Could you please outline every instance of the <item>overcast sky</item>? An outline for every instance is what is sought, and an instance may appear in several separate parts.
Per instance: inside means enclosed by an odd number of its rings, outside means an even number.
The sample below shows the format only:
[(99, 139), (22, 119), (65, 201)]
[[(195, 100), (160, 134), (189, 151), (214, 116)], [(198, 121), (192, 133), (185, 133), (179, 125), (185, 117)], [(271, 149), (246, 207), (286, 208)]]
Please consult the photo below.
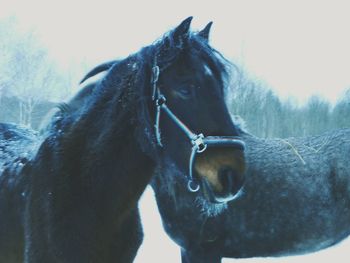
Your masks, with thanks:
[(242, 64), (251, 75), (259, 78), (284, 97), (293, 95), (303, 100), (312, 94), (318, 93), (333, 101), (346, 88), (350, 88), (350, 39), (349, 28), (350, 22), (349, 7), (346, 1), (277, 1), (223, 0), (209, 1), (183, 0), (111, 1), (101, 0), (97, 1), (65, 0), (58, 1), (40, 0), (23, 1), (15, 0), (0, 0), (0, 16), (15, 15), (18, 19), (23, 29), (34, 28), (43, 42), (54, 56), (63, 66), (85, 60), (92, 66), (102, 61), (125, 56), (150, 43), (188, 16), (194, 15), (193, 28), (200, 29), (210, 20), (214, 21), (211, 37), (211, 44), (224, 53), (227, 57)]
[[(211, 44), (229, 58), (244, 66), (251, 76), (257, 77), (275, 90), (281, 97), (296, 96), (301, 102), (312, 94), (318, 93), (333, 102), (346, 88), (350, 88), (350, 36), (349, 32), (350, 20), (350, 6), (344, 1), (311, 1), (235, 0), (196, 1), (184, 0), (109, 1), (65, 0), (56, 1), (42, 0), (21, 1), (17, 0), (0, 0), (0, 17), (16, 16), (22, 30), (35, 30), (41, 41), (63, 68), (84, 61), (92, 66), (103, 61), (125, 56), (149, 44), (190, 15), (194, 16), (193, 29), (200, 29), (210, 21), (214, 21), (211, 37)], [(146, 263), (154, 257), (154, 262), (179, 262), (178, 250), (162, 233), (150, 192), (148, 192), (142, 204), (146, 224), (146, 241), (137, 260), (138, 263)], [(317, 259), (326, 259), (328, 251), (320, 253)], [(307, 257), (302, 260), (298, 258), (291, 262), (306, 262), (313, 259)], [(335, 248), (335, 255), (340, 255), (339, 248)], [(335, 258), (333, 254), (328, 258)]]

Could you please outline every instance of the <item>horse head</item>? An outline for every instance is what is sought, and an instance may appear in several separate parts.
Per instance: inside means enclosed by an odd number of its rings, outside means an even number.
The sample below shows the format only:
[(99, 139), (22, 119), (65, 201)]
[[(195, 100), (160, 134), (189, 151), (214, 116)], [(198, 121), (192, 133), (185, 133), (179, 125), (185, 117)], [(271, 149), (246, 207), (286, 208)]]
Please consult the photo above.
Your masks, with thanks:
[(189, 176), (188, 189), (195, 192), (201, 188), (205, 198), (212, 202), (219, 203), (231, 200), (238, 194), (244, 183), (244, 144), (237, 138), (239, 133), (231, 118), (225, 102), (225, 95), (230, 63), (207, 43), (211, 24), (210, 22), (202, 31), (196, 33), (189, 30), (191, 17), (184, 21), (156, 44), (157, 48), (153, 70), (153, 82), (154, 86), (153, 95), (157, 104), (156, 115), (156, 133), (158, 144), (162, 146), (164, 152), (177, 166), (181, 170)]
[[(230, 63), (218, 52), (211, 47), (208, 42), (212, 21), (200, 32), (190, 32), (191, 16), (178, 26), (152, 45), (146, 47), (139, 52), (125, 60), (126, 65), (133, 71), (142, 73), (136, 73), (140, 81), (133, 84), (142, 88), (138, 96), (141, 102), (148, 101), (146, 109), (144, 106), (139, 107), (139, 119), (142, 124), (139, 130), (147, 136), (138, 136), (139, 142), (146, 152), (150, 152), (151, 148), (160, 148), (167, 158), (171, 160), (182, 173), (188, 176), (188, 189), (192, 192), (196, 192), (201, 188), (204, 195), (209, 201), (217, 203), (229, 201), (238, 195), (244, 183), (244, 143), (238, 139), (239, 131), (232, 121), (225, 102), (225, 93), (229, 75)], [(82, 82), (91, 77), (103, 71), (108, 71), (107, 75), (118, 76), (112, 72), (124, 61), (111, 61), (102, 64), (93, 69), (85, 76)], [(148, 78), (151, 85), (144, 85), (144, 78)]]

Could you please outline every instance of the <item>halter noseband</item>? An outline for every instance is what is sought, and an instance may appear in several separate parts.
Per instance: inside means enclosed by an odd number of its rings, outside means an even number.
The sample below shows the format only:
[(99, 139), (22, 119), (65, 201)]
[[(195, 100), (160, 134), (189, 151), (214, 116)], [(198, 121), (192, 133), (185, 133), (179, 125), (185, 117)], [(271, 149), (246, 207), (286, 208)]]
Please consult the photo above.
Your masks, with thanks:
[(158, 80), (160, 71), (157, 65), (152, 68), (152, 78), (151, 80), (153, 88), (152, 99), (155, 103), (156, 107), (156, 112), (155, 127), (156, 139), (159, 146), (164, 147), (161, 141), (160, 126), (160, 118), (161, 110), (163, 110), (167, 115), (185, 134), (189, 139), (192, 145), (192, 148), (189, 163), (189, 179), (187, 187), (190, 192), (197, 192), (200, 188), (199, 184), (195, 182), (193, 175), (193, 168), (195, 159), (197, 153), (201, 153), (205, 151), (209, 146), (234, 147), (244, 151), (245, 145), (243, 141), (236, 138), (232, 136), (205, 136), (201, 133), (197, 134), (193, 133), (168, 107), (166, 104), (166, 99), (164, 95), (162, 95), (157, 85)]

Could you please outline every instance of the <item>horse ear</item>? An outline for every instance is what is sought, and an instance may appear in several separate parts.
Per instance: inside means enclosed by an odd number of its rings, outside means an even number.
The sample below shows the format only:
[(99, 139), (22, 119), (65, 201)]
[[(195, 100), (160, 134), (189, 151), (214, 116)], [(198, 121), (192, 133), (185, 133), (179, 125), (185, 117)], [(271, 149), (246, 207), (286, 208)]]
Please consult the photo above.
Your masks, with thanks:
[(190, 25), (193, 18), (194, 17), (190, 16), (180, 23), (174, 30), (172, 35), (174, 42), (177, 46), (181, 46), (182, 42), (183, 42), (182, 40), (188, 36)]
[(205, 27), (205, 28), (198, 32), (198, 35), (204, 39), (208, 42), (209, 40), (209, 35), (211, 27), (213, 23), (212, 21), (208, 23)]

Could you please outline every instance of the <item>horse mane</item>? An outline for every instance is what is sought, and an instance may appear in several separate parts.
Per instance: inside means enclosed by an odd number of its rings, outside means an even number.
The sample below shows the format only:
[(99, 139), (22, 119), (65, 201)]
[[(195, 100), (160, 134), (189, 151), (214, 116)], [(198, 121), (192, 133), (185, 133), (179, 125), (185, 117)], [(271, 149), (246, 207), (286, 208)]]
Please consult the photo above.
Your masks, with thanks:
[[(129, 56), (125, 59), (109, 61), (99, 65), (86, 74), (80, 84), (99, 73), (108, 71), (101, 80), (85, 87), (70, 101), (60, 109), (53, 119), (51, 126), (51, 133), (61, 129), (67, 132), (72, 129), (80, 129), (94, 125), (102, 127), (101, 123), (113, 119), (113, 123), (103, 126), (120, 135), (121, 141), (125, 140), (124, 135), (136, 137), (143, 151), (153, 156), (157, 155), (158, 150), (154, 128), (154, 109), (151, 103), (152, 88), (151, 81), (152, 67), (158, 64), (161, 74), (178, 59), (189, 57), (193, 63), (193, 67), (203, 67), (203, 64), (207, 65), (216, 79), (221, 82), (216, 93), (220, 96), (224, 96), (229, 76), (229, 70), (232, 64), (225, 59), (219, 52), (212, 48), (204, 38), (195, 32), (189, 32), (188, 36), (182, 40), (180, 44), (174, 38), (173, 31), (170, 31), (152, 45), (144, 47), (138, 52)], [(102, 110), (105, 105), (113, 105), (110, 110)], [(99, 112), (104, 112), (103, 116), (95, 116)], [(88, 115), (92, 111), (97, 113)], [(108, 130), (102, 132), (108, 134)], [(81, 131), (82, 134), (87, 131)]]
[[(209, 46), (206, 38), (200, 32), (191, 34), (187, 39), (187, 42), (182, 42), (181, 46), (176, 45), (171, 37), (172, 30), (166, 34), (153, 45), (153, 50), (149, 47), (142, 49), (147, 53), (155, 53), (154, 64), (156, 63), (163, 70), (170, 66), (182, 50), (183, 52), (189, 51), (191, 56), (200, 55), (200, 58), (211, 67), (216, 77), (222, 81), (224, 85), (221, 86), (226, 88), (231, 69), (236, 67), (233, 63), (229, 61), (218, 51)], [(84, 76), (80, 82), (80, 84), (102, 72), (110, 70), (116, 63), (120, 62), (120, 60), (111, 60), (98, 65), (91, 70)], [(207, 25), (211, 26), (211, 22)], [(154, 51), (158, 46), (158, 50)]]
[(176, 39), (168, 37), (172, 35), (172, 30), (162, 38), (156, 42), (156, 45), (160, 46), (156, 53), (156, 61), (161, 70), (159, 71), (165, 70), (172, 64), (175, 59), (182, 55), (191, 57), (196, 64), (194, 67), (199, 67), (207, 64), (215, 78), (221, 82), (218, 86), (221, 89), (217, 92), (223, 93), (222, 92), (227, 90), (229, 77), (232, 69), (236, 66), (229, 61), (218, 51), (210, 46), (207, 39), (203, 37), (203, 35), (197, 32), (190, 32), (187, 38), (182, 41), (180, 45), (175, 44)]

